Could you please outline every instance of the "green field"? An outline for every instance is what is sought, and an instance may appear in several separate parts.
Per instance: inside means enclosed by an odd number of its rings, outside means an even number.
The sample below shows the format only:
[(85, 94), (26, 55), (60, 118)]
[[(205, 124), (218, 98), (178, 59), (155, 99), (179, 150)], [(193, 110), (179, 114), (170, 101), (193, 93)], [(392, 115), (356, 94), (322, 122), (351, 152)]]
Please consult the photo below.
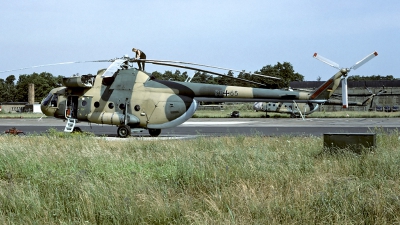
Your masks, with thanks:
[(331, 152), (323, 149), (322, 137), (293, 137), (289, 136), (271, 137), (254, 134), (250, 136), (204, 137), (188, 140), (149, 141), (133, 139), (121, 141), (110, 141), (87, 134), (69, 134), (52, 131), (46, 136), (20, 136), (0, 135), (0, 223), (5, 224), (400, 224), (400, 153), (399, 132), (385, 133), (379, 129), (372, 131), (377, 133), (377, 147), (374, 151), (366, 150), (359, 155), (350, 151)]

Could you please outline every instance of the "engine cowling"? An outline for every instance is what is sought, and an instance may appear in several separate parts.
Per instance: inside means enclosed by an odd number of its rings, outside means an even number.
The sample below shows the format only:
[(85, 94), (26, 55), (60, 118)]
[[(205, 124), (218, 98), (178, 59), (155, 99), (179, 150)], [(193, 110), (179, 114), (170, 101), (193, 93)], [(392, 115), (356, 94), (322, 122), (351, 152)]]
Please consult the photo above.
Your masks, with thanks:
[(93, 86), (94, 80), (94, 76), (90, 75), (81, 75), (83, 76), (65, 77), (63, 78), (62, 82), (65, 87), (74, 88), (90, 88)]

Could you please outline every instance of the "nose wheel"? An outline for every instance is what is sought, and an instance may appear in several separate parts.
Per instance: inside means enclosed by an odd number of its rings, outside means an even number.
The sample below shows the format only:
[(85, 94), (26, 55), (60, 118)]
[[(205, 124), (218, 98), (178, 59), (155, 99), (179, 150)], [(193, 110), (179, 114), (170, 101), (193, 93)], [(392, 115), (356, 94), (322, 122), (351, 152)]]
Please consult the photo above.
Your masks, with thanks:
[(118, 127), (117, 132), (118, 137), (125, 138), (131, 135), (131, 128), (127, 125), (122, 125)]

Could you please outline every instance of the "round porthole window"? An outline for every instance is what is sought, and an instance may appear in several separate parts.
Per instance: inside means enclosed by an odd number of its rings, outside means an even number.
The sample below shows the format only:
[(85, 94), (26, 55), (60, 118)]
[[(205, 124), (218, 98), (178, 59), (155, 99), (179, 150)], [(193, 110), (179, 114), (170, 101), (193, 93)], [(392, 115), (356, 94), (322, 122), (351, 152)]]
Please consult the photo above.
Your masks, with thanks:
[(112, 102), (108, 104), (108, 107), (111, 109), (115, 108), (114, 107), (114, 102), (113, 104)]
[(134, 111), (139, 111), (140, 110), (140, 106), (139, 105), (135, 105), (134, 109), (136, 110)]
[(100, 104), (99, 102), (95, 102), (94, 105), (95, 108), (97, 108), (101, 105)]
[(125, 109), (125, 104), (120, 104), (119, 107), (122, 111), (123, 110)]
[(83, 100), (81, 104), (82, 106), (86, 106), (87, 105), (87, 101)]

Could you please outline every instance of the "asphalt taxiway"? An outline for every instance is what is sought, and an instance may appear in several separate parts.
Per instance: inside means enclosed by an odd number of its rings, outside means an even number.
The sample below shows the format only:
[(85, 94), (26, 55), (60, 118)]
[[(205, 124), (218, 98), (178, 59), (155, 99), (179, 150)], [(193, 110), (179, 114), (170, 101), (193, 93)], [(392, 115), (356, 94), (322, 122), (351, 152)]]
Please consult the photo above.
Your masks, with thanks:
[[(319, 136), (325, 133), (370, 133), (376, 131), (376, 129), (388, 131), (400, 130), (400, 118), (309, 118), (304, 120), (296, 118), (192, 118), (175, 128), (163, 129), (159, 137), (183, 137), (203, 135), (208, 136), (241, 135), (245, 135), (258, 134), (267, 136), (284, 135), (291, 135), (295, 136), (304, 135), (310, 135)], [(63, 131), (66, 123), (65, 121), (52, 118), (30, 119), (19, 118), (17, 119), (0, 119), (0, 133), (4, 133), (7, 130), (14, 127), (26, 134), (30, 134), (34, 133), (39, 134), (46, 133), (50, 128)], [(110, 125), (94, 124), (82, 122), (75, 125), (84, 131), (91, 132), (98, 136), (116, 137), (117, 127)], [(149, 137), (148, 131), (141, 132), (143, 133), (131, 134), (133, 136)]]

